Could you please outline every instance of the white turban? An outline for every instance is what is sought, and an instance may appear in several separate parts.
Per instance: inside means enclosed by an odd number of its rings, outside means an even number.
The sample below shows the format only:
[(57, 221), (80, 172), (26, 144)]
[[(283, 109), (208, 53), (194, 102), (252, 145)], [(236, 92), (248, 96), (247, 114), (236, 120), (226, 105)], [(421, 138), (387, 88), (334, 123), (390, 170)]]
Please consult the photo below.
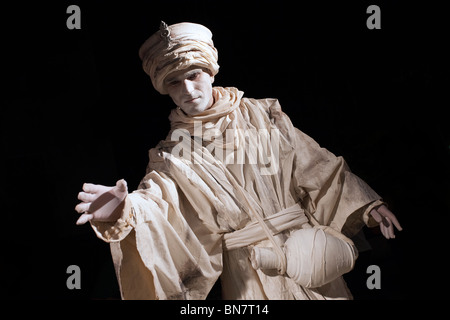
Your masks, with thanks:
[(219, 67), (217, 63), (218, 57), (218, 53), (213, 43), (211, 30), (201, 25), (193, 23), (180, 23), (168, 26), (162, 21), (160, 30), (147, 39), (141, 47), (139, 53), (144, 71), (150, 76), (153, 86), (160, 94), (168, 94), (164, 86), (164, 79), (173, 72), (196, 66), (210, 70), (213, 76), (218, 73)]

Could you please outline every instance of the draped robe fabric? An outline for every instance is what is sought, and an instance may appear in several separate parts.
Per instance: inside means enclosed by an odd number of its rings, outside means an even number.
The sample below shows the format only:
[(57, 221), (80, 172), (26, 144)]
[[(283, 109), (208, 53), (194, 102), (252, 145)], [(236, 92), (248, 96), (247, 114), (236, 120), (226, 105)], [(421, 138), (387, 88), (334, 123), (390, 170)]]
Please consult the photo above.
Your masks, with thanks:
[[(149, 151), (149, 162), (146, 173), (137, 190), (127, 195), (122, 216), (116, 223), (90, 222), (98, 238), (110, 243), (113, 260), (123, 299), (205, 299), (215, 282), (220, 278), (223, 299), (352, 299), (342, 276), (319, 288), (304, 288), (285, 275), (272, 275), (253, 269), (249, 258), (252, 246), (273, 247), (273, 242), (265, 239), (252, 244), (227, 250), (223, 243), (225, 235), (256, 222), (243, 203), (247, 203), (265, 219), (298, 203), (309, 216), (308, 228), (314, 225), (327, 226), (350, 237), (356, 234), (365, 224), (371, 226), (376, 224), (368, 213), (372, 208), (382, 203), (380, 197), (363, 181), (351, 172), (342, 157), (336, 157), (294, 126), (287, 115), (282, 112), (278, 99), (244, 99), (243, 93), (235, 88), (213, 87), (214, 104), (211, 108), (196, 116), (188, 116), (179, 109), (173, 109), (170, 115), (171, 129), (166, 139)], [(257, 164), (249, 160), (253, 157), (257, 159), (261, 149), (253, 133), (266, 132), (269, 137), (276, 136), (276, 144), (266, 143), (266, 161)], [(276, 241), (281, 247), (296, 228), (291, 228), (274, 235)], [(190, 158), (179, 152), (180, 143), (189, 143), (192, 153)], [(238, 162), (234, 157), (245, 147), (244, 161)], [(204, 139), (208, 132), (216, 138)], [(245, 191), (246, 202), (242, 198), (241, 189)], [(225, 139), (226, 133), (232, 133), (229, 139)], [(226, 156), (226, 150), (233, 150)]]

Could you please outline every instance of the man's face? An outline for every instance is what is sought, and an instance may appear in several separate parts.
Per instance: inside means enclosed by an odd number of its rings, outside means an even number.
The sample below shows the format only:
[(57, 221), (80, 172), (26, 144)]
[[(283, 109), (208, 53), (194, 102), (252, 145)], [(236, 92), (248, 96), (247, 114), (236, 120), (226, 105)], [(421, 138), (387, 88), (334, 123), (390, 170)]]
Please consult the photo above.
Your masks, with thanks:
[(215, 78), (199, 67), (193, 66), (193, 67), (170, 74), (164, 81), (167, 90), (174, 103), (184, 111), (187, 115), (196, 115), (206, 110), (211, 107), (213, 103), (212, 88), (212, 84)]

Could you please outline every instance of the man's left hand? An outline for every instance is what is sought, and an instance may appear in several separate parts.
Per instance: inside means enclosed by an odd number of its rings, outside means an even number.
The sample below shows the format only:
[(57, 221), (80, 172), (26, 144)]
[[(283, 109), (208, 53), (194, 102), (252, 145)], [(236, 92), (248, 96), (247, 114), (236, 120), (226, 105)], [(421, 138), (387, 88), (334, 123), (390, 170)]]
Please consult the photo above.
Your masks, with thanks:
[(396, 217), (384, 204), (375, 208), (370, 211), (370, 215), (380, 224), (380, 229), (383, 235), (387, 239), (391, 239), (395, 238), (394, 229), (393, 225), (401, 232), (402, 228), (398, 221)]

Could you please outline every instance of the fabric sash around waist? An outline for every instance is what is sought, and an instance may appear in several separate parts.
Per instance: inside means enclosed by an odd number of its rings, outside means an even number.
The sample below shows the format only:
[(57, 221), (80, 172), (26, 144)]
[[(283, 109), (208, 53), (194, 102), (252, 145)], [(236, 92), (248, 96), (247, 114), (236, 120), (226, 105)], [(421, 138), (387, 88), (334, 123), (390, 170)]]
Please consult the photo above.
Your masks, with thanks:
[[(303, 210), (298, 203), (294, 205), (268, 217), (264, 219), (264, 221), (272, 232), (275, 235), (285, 230), (303, 225), (309, 221)], [(257, 221), (253, 221), (242, 229), (232, 232), (224, 234), (223, 243), (224, 249), (229, 251), (247, 246), (262, 240), (267, 239), (267, 235), (263, 232), (262, 228)]]

